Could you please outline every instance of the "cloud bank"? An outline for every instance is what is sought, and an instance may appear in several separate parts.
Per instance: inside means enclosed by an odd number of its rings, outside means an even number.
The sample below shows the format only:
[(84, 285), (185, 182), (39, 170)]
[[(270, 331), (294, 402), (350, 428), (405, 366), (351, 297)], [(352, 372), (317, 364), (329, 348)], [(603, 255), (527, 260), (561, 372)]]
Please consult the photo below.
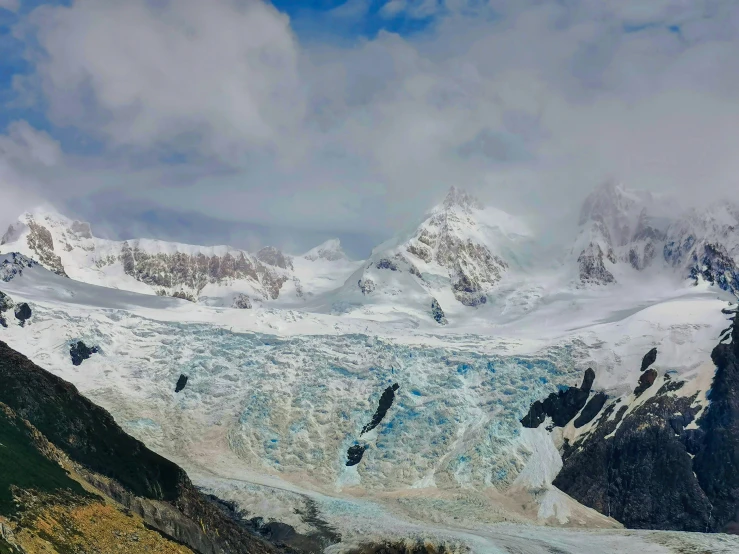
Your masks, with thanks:
[[(385, 31), (341, 41), (300, 39), (288, 15), (260, 0), (77, 0), (69, 6), (45, 5), (20, 16), (13, 33), (23, 41), (33, 70), (15, 79), (15, 89), (35, 98), (48, 123), (48, 134), (20, 121), (10, 126), (0, 144), (2, 163), (32, 183), (33, 194), (101, 218), (127, 205), (133, 218), (150, 209), (197, 216), (219, 222), (288, 229), (295, 234), (385, 236), (418, 216), (452, 184), (471, 189), (488, 201), (546, 226), (562, 214), (577, 209), (584, 194), (607, 178), (617, 178), (637, 188), (675, 192), (688, 204), (731, 193), (737, 187), (739, 135), (739, 4), (712, 0), (595, 0), (553, 1), (389, 0), (377, 12), (384, 20), (418, 19), (430, 22), (422, 31), (404, 35)], [(367, 16), (369, 3), (351, 0), (322, 15), (340, 26)]]

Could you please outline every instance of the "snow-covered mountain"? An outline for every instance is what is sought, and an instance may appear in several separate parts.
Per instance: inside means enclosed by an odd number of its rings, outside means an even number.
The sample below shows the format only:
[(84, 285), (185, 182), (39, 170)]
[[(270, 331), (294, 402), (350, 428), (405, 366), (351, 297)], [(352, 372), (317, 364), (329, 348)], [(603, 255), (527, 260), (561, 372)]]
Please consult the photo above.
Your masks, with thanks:
[(676, 205), (671, 199), (648, 192), (629, 189), (614, 182), (607, 182), (589, 195), (582, 204), (579, 221), (580, 231), (572, 251), (577, 257), (580, 280), (585, 283), (606, 284), (617, 282), (615, 274), (621, 273), (624, 265), (636, 270), (644, 270), (659, 261), (667, 227), (678, 212)]
[(629, 189), (620, 184), (608, 182), (594, 191), (583, 203), (579, 223), (581, 227), (571, 254), (577, 258), (580, 282), (603, 285), (612, 284), (634, 271), (670, 269), (683, 279), (704, 279), (727, 291), (739, 291), (739, 206), (729, 201), (718, 202), (700, 210), (681, 211), (676, 201), (669, 197), (648, 192)]
[[(700, 482), (712, 504), (701, 501), (697, 515), (682, 521), (670, 507), (672, 491), (687, 499), (701, 496), (694, 483), (724, 468), (719, 464), (693, 472), (692, 451), (706, 458), (713, 429), (701, 422), (715, 378), (711, 355), (725, 322), (721, 310), (730, 296), (710, 283), (731, 288), (737, 257), (737, 210), (726, 204), (682, 215), (664, 198), (608, 184), (585, 201), (578, 242), (565, 263), (532, 265), (526, 261), (534, 235), (524, 222), (454, 189), (419, 222), (375, 249), (366, 261), (350, 262), (335, 239), (294, 257), (268, 247), (255, 254), (222, 247), (201, 247), (146, 240), (115, 242), (95, 238), (88, 226), (49, 212), (27, 214), (7, 232), (2, 249), (27, 255), (0, 257), (0, 287), (10, 307), (26, 303), (33, 314), (22, 320), (8, 307), (0, 339), (69, 381), (110, 412), (127, 432), (184, 466), (199, 486), (245, 509), (309, 532), (321, 520), (340, 532), (344, 541), (382, 535), (438, 537), (466, 545), (472, 551), (570, 552), (636, 551), (655, 540), (712, 552), (717, 543), (687, 535), (620, 535), (607, 530), (620, 524), (609, 517), (610, 510), (630, 526), (696, 530), (724, 528), (734, 500), (722, 498), (721, 521), (717, 521), (712, 485)], [(645, 477), (662, 472), (659, 459), (679, 462), (685, 487)], [(79, 367), (69, 356), (78, 340), (98, 350)], [(623, 450), (624, 465), (611, 468), (607, 455), (611, 442)], [(660, 352), (645, 373), (643, 361), (655, 347)], [(670, 455), (654, 455), (664, 434)], [(558, 526), (600, 528), (584, 535)], [(513, 523), (548, 524), (546, 533)], [(268, 284), (281, 280), (274, 300)], [(180, 292), (200, 301), (183, 301)]]
[(265, 247), (254, 254), (227, 246), (200, 246), (148, 239), (113, 241), (95, 237), (88, 223), (72, 220), (48, 208), (41, 208), (21, 215), (16, 223), (12, 224), (0, 240), (0, 252), (22, 252), (58, 275), (101, 286), (163, 296), (173, 296), (193, 301), (200, 300), (211, 305), (250, 307), (253, 301), (275, 301), (299, 303), (306, 297), (326, 289), (326, 274), (331, 273), (330, 285), (339, 286), (333, 280), (347, 276), (354, 268), (343, 253), (337, 240), (327, 242), (300, 258), (296, 265), (293, 258), (272, 247)]
[(665, 260), (679, 271), (697, 280), (702, 279), (715, 284), (721, 288), (739, 293), (739, 205), (731, 202), (723, 201), (711, 205), (701, 210), (691, 209), (668, 228), (663, 251)]
[(346, 312), (361, 307), (382, 313), (383, 309), (395, 310), (400, 306), (415, 312), (421, 317), (433, 317), (440, 323), (445, 321), (444, 310), (457, 310), (459, 306), (473, 308), (486, 303), (489, 296), (509, 272), (517, 270), (516, 251), (525, 242), (531, 240), (531, 232), (523, 221), (493, 207), (484, 207), (475, 197), (453, 186), (443, 202), (429, 211), (420, 224), (375, 248), (367, 261), (348, 278), (341, 290), (333, 297), (333, 311)]

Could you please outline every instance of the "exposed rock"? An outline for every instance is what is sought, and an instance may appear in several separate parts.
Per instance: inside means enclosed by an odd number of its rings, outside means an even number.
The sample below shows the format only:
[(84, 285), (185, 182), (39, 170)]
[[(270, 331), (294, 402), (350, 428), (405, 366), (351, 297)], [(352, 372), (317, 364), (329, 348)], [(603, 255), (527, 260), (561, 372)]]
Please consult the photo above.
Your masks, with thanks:
[(643, 372), (656, 361), (658, 351), (656, 347), (650, 350), (644, 357), (642, 361), (641, 367), (641, 371)]
[[(707, 405), (695, 428), (688, 428), (701, 408), (696, 394), (690, 397), (679, 395), (684, 383), (666, 379), (654, 395), (642, 401), (626, 415), (626, 404), (613, 416), (617, 404), (610, 404), (591, 431), (563, 450), (563, 468), (553, 484), (582, 503), (618, 520), (628, 527), (706, 532), (706, 531), (739, 532), (739, 461), (735, 455), (739, 450), (739, 328), (737, 310), (724, 310), (734, 318), (732, 324), (722, 335), (728, 333), (731, 343), (720, 342), (711, 353), (716, 370)], [(640, 385), (655, 386), (657, 373), (649, 368), (640, 378)]]
[(188, 380), (188, 376), (181, 374), (178, 379), (175, 389), (175, 393), (177, 393), (184, 389), (186, 385)]
[(32, 317), (32, 311), (29, 305), (25, 302), (16, 305), (14, 310), (15, 316), (21, 323), (21, 325), (24, 325), (26, 321)]
[(346, 466), (353, 466), (359, 464), (368, 446), (362, 445), (357, 444), (350, 447), (347, 452), (347, 457)]
[(70, 347), (70, 354), (72, 361), (73, 365), (78, 366), (85, 360), (90, 358), (92, 354), (98, 352), (98, 347), (94, 346), (91, 348), (86, 345), (83, 341), (78, 341), (77, 343), (73, 343)]
[(554, 425), (560, 427), (566, 426), (586, 404), (595, 376), (594, 371), (589, 367), (585, 373), (581, 387), (569, 387), (556, 393), (552, 393), (543, 401), (537, 401), (533, 403), (527, 415), (520, 420), (524, 427), (536, 428), (545, 420), (547, 416), (551, 417)]
[(4, 293), (0, 291), (0, 313), (7, 311), (14, 307), (15, 305), (14, 301), (10, 297)]
[(722, 343), (716, 346), (712, 352), (711, 357), (717, 368), (710, 393), (710, 402), (698, 423), (703, 435), (700, 448), (693, 461), (693, 469), (713, 508), (710, 524), (713, 530), (737, 533), (739, 528), (739, 315), (735, 310), (733, 321), (729, 329), (732, 343), (728, 344)]
[(635, 396), (639, 397), (642, 393), (653, 385), (659, 373), (653, 368), (647, 370), (640, 376), (638, 384), (634, 391)]
[(292, 259), (288, 256), (284, 255), (281, 251), (273, 247), (269, 246), (261, 249), (255, 255), (258, 260), (266, 264), (284, 269), (293, 269)]
[(27, 239), (29, 248), (36, 253), (41, 264), (60, 276), (67, 277), (65, 270), (60, 257), (55, 253), (53, 239), (49, 230), (45, 227), (37, 223), (30, 217), (27, 222), (30, 230)]
[[(403, 541), (387, 541), (376, 543), (366, 543), (346, 552), (346, 554), (466, 554), (470, 552), (470, 547), (464, 544), (442, 543), (435, 540), (410, 539)], [(552, 553), (559, 551), (551, 550)]]
[(388, 269), (392, 271), (398, 271), (398, 267), (395, 262), (391, 260), (386, 258), (381, 258), (376, 264), (376, 269)]
[(613, 275), (605, 266), (604, 257), (615, 264), (615, 257), (611, 249), (606, 257), (600, 245), (592, 243), (582, 251), (578, 258), (580, 280), (585, 283), (602, 285), (614, 283), (615, 279)]
[(473, 213), (483, 207), (473, 196), (452, 186), (441, 208), (435, 211), (407, 244), (406, 251), (427, 263), (434, 261), (446, 269), (452, 282), (453, 292), (457, 300), (466, 306), (477, 306), (487, 301), (487, 295), (500, 280), (509, 266), (503, 259), (492, 253), (486, 245), (474, 242), (459, 230), (473, 228), (477, 225)]
[(252, 309), (252, 303), (250, 298), (248, 295), (239, 293), (235, 296), (232, 305), (233, 308), (242, 309)]
[(358, 286), (364, 295), (369, 294), (374, 291), (376, 287), (374, 281), (368, 278), (364, 279), (360, 279), (358, 282)]
[(392, 406), (395, 396), (395, 391), (399, 390), (399, 385), (395, 382), (394, 384), (386, 388), (379, 400), (378, 408), (372, 418), (371, 422), (364, 426), (360, 434), (360, 436), (372, 430), (382, 421), (390, 407)]
[(4, 255), (3, 258), (4, 258), (0, 264), (0, 281), (9, 282), (14, 278), (23, 274), (24, 269), (28, 268), (32, 268), (38, 265), (36, 261), (15, 252), (8, 255)]
[[(232, 254), (228, 252), (221, 256), (207, 256), (203, 253), (189, 254), (178, 252), (170, 254), (161, 253), (151, 254), (140, 249), (137, 245), (132, 246), (127, 242), (123, 242), (121, 249), (120, 260), (123, 266), (124, 272), (137, 280), (154, 287), (161, 287), (165, 292), (186, 291), (185, 299), (194, 300), (199, 292), (209, 283), (218, 283), (234, 279), (241, 279), (254, 281), (260, 285), (266, 298), (276, 299), (288, 276), (279, 270), (278, 266), (270, 267), (255, 257), (239, 252)], [(263, 249), (261, 256), (277, 264), (292, 265), (291, 261), (271, 249)], [(99, 268), (116, 262), (116, 258), (106, 259), (98, 260)]]
[(3, 313), (13, 308), (15, 304), (11, 298), (4, 293), (0, 292), (0, 326), (8, 328), (7, 321)]
[(628, 406), (624, 405), (612, 416), (617, 404), (611, 404), (600, 418), (596, 427), (581, 440), (563, 450), (563, 468), (554, 481), (554, 485), (587, 506), (616, 519), (629, 528), (649, 528), (691, 531), (706, 531), (710, 504), (693, 473), (691, 459), (679, 437), (664, 416), (678, 413), (690, 419), (697, 410), (690, 408), (694, 398), (671, 396), (666, 385), (661, 394), (652, 397), (624, 418)]
[(589, 423), (596, 417), (605, 404), (608, 398), (607, 394), (603, 392), (599, 392), (593, 395), (582, 410), (579, 416), (575, 419), (574, 424), (575, 428), (580, 428)]
[(431, 309), (432, 316), (436, 322), (442, 325), (447, 325), (447, 320), (443, 311), (440, 305), (434, 297), (432, 300)]

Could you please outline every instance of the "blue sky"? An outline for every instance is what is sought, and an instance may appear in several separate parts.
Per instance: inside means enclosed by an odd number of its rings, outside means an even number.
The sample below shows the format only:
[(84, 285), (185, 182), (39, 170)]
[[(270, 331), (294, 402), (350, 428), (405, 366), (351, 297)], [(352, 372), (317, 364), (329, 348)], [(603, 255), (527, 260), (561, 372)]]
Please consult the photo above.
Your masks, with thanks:
[(0, 0), (0, 176), (6, 200), (0, 211), (0, 226), (31, 205), (44, 201), (73, 216), (88, 219), (101, 233), (117, 237), (137, 235), (253, 247), (270, 243), (298, 252), (337, 235), (355, 257), (366, 255), (371, 246), (418, 219), (452, 185), (470, 189), (486, 201), (543, 226), (578, 209), (579, 199), (606, 178), (618, 178), (637, 188), (678, 191), (690, 203), (733, 191), (739, 119), (735, 99), (739, 93), (739, 5), (729, 0), (662, 1), (624, 0), (272, 0), (211, 0), (79, 0), (63, 2)]

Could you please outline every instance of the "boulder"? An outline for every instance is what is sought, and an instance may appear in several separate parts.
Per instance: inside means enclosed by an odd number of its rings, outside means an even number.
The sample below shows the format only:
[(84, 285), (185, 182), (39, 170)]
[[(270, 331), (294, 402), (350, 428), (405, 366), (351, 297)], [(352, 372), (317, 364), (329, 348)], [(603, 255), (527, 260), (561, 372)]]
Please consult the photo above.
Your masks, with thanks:
[(569, 387), (556, 393), (552, 393), (543, 401), (537, 401), (533, 403), (527, 415), (520, 420), (524, 427), (537, 428), (548, 416), (552, 418), (554, 426), (563, 427), (567, 425), (586, 404), (596, 373), (589, 367), (585, 373), (581, 387)]
[(657, 348), (652, 348), (644, 357), (642, 361), (641, 367), (641, 371), (643, 372), (656, 361), (657, 353)]
[(83, 341), (78, 341), (77, 343), (73, 343), (70, 347), (70, 354), (72, 361), (73, 365), (78, 366), (85, 360), (90, 358), (92, 354), (98, 352), (98, 347), (94, 346), (91, 348), (86, 345)]
[(175, 393), (177, 393), (184, 389), (186, 385), (188, 380), (188, 376), (181, 374), (176, 384), (175, 391)]
[(638, 384), (634, 391), (634, 393), (638, 398), (642, 393), (653, 385), (659, 373), (653, 368), (647, 370), (640, 376)]
[(367, 447), (363, 445), (356, 444), (350, 447), (347, 452), (347, 457), (346, 466), (353, 466), (359, 464)]
[(32, 314), (32, 311), (30, 307), (27, 303), (21, 303), (14, 307), (16, 308), (14, 309), (15, 316), (21, 323), (23, 326), (27, 320), (31, 318)]
[(438, 301), (434, 297), (431, 304), (431, 314), (435, 321), (441, 325), (447, 325), (447, 320), (443, 311)]

